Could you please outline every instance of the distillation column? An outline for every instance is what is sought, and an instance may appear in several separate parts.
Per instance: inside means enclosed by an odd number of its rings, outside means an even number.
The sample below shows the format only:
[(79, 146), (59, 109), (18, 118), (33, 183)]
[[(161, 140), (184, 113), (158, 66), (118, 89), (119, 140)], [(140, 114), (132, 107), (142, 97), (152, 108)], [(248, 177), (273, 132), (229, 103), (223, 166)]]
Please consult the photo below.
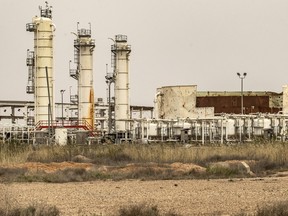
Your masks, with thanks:
[(85, 124), (88, 123), (89, 129), (94, 130), (94, 99), (93, 76), (93, 53), (95, 46), (95, 40), (91, 38), (91, 29), (77, 29), (77, 39), (74, 40), (74, 63), (78, 66), (74, 73), (70, 71), (70, 76), (78, 80), (78, 120)]
[(114, 69), (115, 81), (114, 87), (115, 105), (115, 128), (116, 132), (124, 132), (129, 130), (129, 125), (126, 120), (130, 119), (130, 114), (129, 91), (129, 57), (131, 50), (131, 46), (127, 44), (127, 36), (123, 35), (115, 35), (115, 42), (111, 48), (112, 56), (112, 60)]
[(32, 23), (26, 24), (26, 30), (30, 32), (34, 32), (34, 51), (28, 51), (27, 64), (29, 69), (28, 78), (28, 84), (26, 90), (27, 94), (34, 94), (34, 101), (35, 105), (34, 116), (34, 121), (36, 124), (40, 121), (46, 121), (53, 120), (54, 114), (54, 86), (53, 79), (54, 81), (53, 66), (53, 33), (55, 30), (54, 24), (52, 22), (52, 11), (46, 2), (46, 6), (43, 10), (40, 6), (40, 17), (36, 16), (32, 19)]

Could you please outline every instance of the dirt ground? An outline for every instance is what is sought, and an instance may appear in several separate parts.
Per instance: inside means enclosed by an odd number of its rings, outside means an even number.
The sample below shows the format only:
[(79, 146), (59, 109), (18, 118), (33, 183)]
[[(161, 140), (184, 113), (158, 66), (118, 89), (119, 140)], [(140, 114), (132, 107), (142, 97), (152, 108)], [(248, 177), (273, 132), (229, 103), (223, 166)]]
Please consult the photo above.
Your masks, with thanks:
[(240, 211), (251, 212), (256, 209), (257, 205), (262, 205), (268, 202), (287, 200), (288, 194), (288, 177), (269, 177), (262, 178), (223, 180), (186, 180), (142, 181), (136, 180), (114, 181), (98, 181), (78, 183), (51, 184), (47, 183), (20, 183), (0, 184), (0, 190), (5, 200), (21, 206), (36, 203), (41, 203), (55, 205), (60, 209), (62, 215), (113, 215), (120, 207), (132, 204), (145, 203), (157, 205), (161, 212), (167, 212), (170, 210), (183, 215), (208, 215), (217, 213), (217, 215), (231, 215)]

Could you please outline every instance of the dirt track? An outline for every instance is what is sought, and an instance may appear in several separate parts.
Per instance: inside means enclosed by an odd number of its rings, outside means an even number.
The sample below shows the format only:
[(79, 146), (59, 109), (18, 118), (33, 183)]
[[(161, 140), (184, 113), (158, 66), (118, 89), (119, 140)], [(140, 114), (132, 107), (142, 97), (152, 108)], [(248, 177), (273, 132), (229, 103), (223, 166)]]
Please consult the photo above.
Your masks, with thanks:
[(284, 177), (275, 177), (247, 179), (221, 180), (193, 180), (141, 181), (137, 180), (113, 181), (99, 181), (79, 183), (52, 184), (46, 183), (22, 183), (0, 184), (0, 192), (5, 195), (6, 201), (17, 203), (20, 205), (26, 205), (34, 203), (42, 203), (56, 205), (60, 210), (63, 215), (112, 215), (121, 206), (145, 202), (157, 205), (161, 212), (167, 212), (170, 210), (183, 215), (208, 215), (211, 213), (220, 213), (217, 215), (230, 215), (234, 213), (238, 213), (242, 210), (246, 212), (252, 212), (257, 206), (267, 202), (287, 200), (288, 194), (288, 176)]

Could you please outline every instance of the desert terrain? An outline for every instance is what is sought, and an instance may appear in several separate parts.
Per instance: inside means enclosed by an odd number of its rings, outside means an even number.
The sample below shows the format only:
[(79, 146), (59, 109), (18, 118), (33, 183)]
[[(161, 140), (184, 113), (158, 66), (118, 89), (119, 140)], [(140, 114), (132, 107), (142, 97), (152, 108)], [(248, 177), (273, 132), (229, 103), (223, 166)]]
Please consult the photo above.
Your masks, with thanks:
[(281, 176), (277, 175), (263, 178), (225, 179), (195, 180), (158, 180), (152, 181), (130, 180), (112, 181), (112, 180), (70, 183), (44, 183), (40, 182), (26, 183), (10, 183), (0, 184), (1, 198), (0, 202), (8, 202), (15, 205), (23, 206), (35, 203), (41, 203), (51, 205), (55, 205), (61, 211), (61, 215), (96, 215), (109, 216), (115, 214), (120, 207), (134, 204), (145, 203), (158, 206), (159, 210), (164, 213), (170, 210), (181, 215), (232, 215), (242, 211), (247, 212), (253, 212), (259, 206), (276, 201), (287, 200), (288, 194), (288, 178), (284, 172)]

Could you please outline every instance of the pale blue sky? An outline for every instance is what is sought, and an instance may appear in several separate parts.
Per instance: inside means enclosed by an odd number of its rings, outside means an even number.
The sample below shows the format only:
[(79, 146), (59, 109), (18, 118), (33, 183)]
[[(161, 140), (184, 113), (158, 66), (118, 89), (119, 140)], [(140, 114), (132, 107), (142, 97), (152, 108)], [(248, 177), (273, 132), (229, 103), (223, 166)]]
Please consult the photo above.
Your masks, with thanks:
[[(60, 101), (60, 89), (66, 89), (64, 100), (68, 102), (69, 86), (73, 85), (71, 93), (76, 94), (76, 81), (69, 77), (68, 64), (73, 57), (73, 44), (74, 36), (69, 32), (76, 31), (76, 23), (80, 21), (80, 27), (87, 28), (90, 21), (92, 28), (92, 36), (95, 40), (96, 46), (94, 54), (94, 84), (96, 97), (106, 97), (106, 85), (105, 81), (106, 63), (110, 64), (110, 49), (111, 41), (107, 37), (113, 37), (117, 34), (124, 34), (128, 36), (128, 42), (132, 48), (130, 59), (130, 69), (131, 105), (153, 105), (153, 99), (157, 88), (168, 85), (197, 85), (199, 91), (240, 91), (240, 80), (237, 76), (236, 72), (248, 72), (244, 82), (244, 90), (255, 91), (269, 91), (282, 92), (282, 85), (288, 83), (286, 76), (288, 69), (288, 0), (282, 0), (140, 0), (83, 0), (79, 1), (63, 0), (52, 0), (48, 3), (53, 7), (53, 21), (56, 26), (54, 42), (54, 61), (56, 101)], [(0, 0), (1, 6), (0, 21), (1, 33), (0, 39), (1, 59), (0, 100), (33, 100), (32, 96), (26, 94), (25, 90), (27, 82), (28, 72), (26, 65), (26, 49), (33, 49), (33, 34), (26, 31), (25, 26), (32, 21), (32, 17), (39, 14), (38, 5), (45, 6), (45, 1), (35, 0)]]

